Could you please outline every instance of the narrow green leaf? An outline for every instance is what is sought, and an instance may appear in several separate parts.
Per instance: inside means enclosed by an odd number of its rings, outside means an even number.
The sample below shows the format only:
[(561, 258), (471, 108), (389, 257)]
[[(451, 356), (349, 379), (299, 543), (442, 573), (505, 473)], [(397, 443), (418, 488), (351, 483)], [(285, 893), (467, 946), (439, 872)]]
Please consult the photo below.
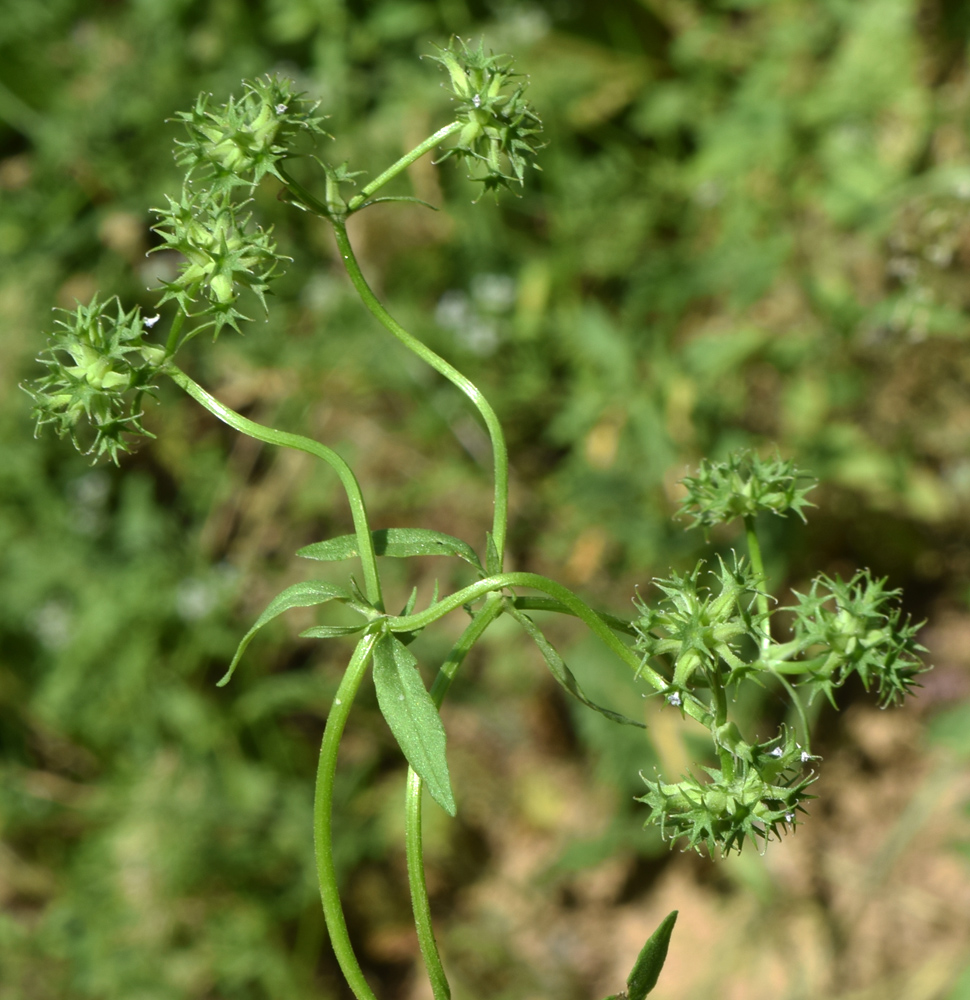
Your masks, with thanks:
[[(446, 534), (428, 529), (414, 528), (392, 528), (372, 531), (376, 555), (398, 558), (434, 555), (459, 557), (481, 572), (482, 568), (480, 560), (472, 548), (463, 541)], [(336, 561), (359, 557), (356, 535), (345, 535), (303, 547), (296, 553), (301, 557), (323, 561)]]
[(646, 728), (644, 724), (596, 704), (587, 697), (580, 687), (575, 677), (562, 658), (531, 618), (512, 606), (507, 610), (523, 627), (536, 643), (555, 679), (566, 691), (583, 704), (616, 723)]
[(348, 534), (305, 546), (298, 550), (296, 554), (301, 557), (323, 561), (337, 561), (359, 557), (359, 551), (356, 535)]
[(366, 626), (367, 622), (362, 622), (356, 625), (345, 626), (325, 625), (312, 627), (298, 634), (302, 638), (330, 638), (344, 636), (354, 634), (363, 630)]
[(333, 600), (348, 601), (352, 599), (351, 594), (344, 587), (321, 581), (306, 581), (289, 587), (274, 598), (240, 642), (226, 674), (217, 682), (217, 686), (226, 686), (245, 650), (257, 631), (270, 621), (291, 608), (313, 606)]
[(383, 715), (410, 765), (422, 779), (435, 801), (452, 816), (457, 815), (445, 754), (446, 736), (439, 714), (419, 674), (415, 657), (395, 635), (383, 634), (374, 646), (373, 670), (378, 702)]
[(667, 915), (645, 944), (638, 957), (627, 981), (627, 1000), (643, 1000), (655, 987), (666, 959), (670, 939), (678, 914), (676, 910)]
[(502, 572), (502, 561), (491, 533), (487, 531), (486, 536), (486, 569), (489, 576), (497, 575)]
[(383, 202), (406, 202), (419, 204), (434, 211), (438, 211), (437, 207), (430, 203), (419, 198), (408, 196), (386, 196), (368, 200), (357, 208), (357, 212), (371, 205)]
[(409, 616), (413, 611), (417, 597), (417, 588), (415, 585), (404, 607), (400, 613), (399, 617)]

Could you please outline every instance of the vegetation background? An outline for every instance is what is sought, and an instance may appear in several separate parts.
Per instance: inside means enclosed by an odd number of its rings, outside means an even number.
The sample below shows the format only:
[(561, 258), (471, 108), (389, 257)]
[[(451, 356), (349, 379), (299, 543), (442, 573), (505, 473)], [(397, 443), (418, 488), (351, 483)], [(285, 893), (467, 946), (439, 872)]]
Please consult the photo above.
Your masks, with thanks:
[[(319, 569), (292, 557), (298, 546), (348, 530), (349, 516), (327, 469), (236, 437), (167, 387), (147, 418), (158, 439), (117, 468), (91, 468), (61, 441), (34, 438), (20, 381), (32, 377), (53, 302), (68, 308), (99, 290), (151, 308), (149, 286), (175, 264), (152, 254), (149, 208), (178, 187), (169, 117), (205, 89), (223, 101), (243, 77), (281, 70), (322, 101), (335, 140), (325, 155), (376, 171), (447, 120), (437, 67), (415, 57), (455, 33), (516, 54), (550, 141), (522, 197), (471, 205), (474, 189), (452, 165), (417, 164), (402, 187), (443, 208), (381, 205), (352, 220), (365, 269), (399, 318), (486, 388), (511, 436), (514, 565), (563, 577), (596, 604), (619, 611), (654, 576), (692, 563), (705, 541), (672, 519), (686, 468), (744, 443), (793, 456), (823, 480), (808, 527), (769, 522), (772, 579), (798, 588), (816, 572), (868, 566), (902, 588), (936, 665), (915, 704), (881, 713), (856, 689), (841, 714), (819, 707), (820, 796), (804, 828), (767, 851), (716, 863), (671, 851), (642, 826), (639, 769), (682, 771), (695, 757), (687, 725), (634, 695), (623, 671), (567, 629), (559, 637), (590, 694), (648, 716), (648, 735), (622, 731), (566, 703), (527, 645), (498, 627), (468, 664), (445, 709), (460, 818), (428, 809), (429, 884), (458, 998), (587, 1000), (616, 990), (644, 938), (669, 908), (682, 913), (659, 992), (665, 998), (955, 1000), (970, 997), (970, 614), (970, 2), (966, 0), (168, 0), (1, 0), (0, 38), (0, 999), (248, 1000), (347, 997), (326, 941), (311, 862), (311, 779), (326, 710), (348, 649), (296, 640), (299, 611), (255, 643), (229, 689), (214, 688), (239, 637), (274, 593)], [(269, 183), (255, 198), (293, 258), (267, 322), (195, 347), (192, 372), (221, 399), (261, 421), (319, 436), (353, 459), (378, 526), (425, 524), (478, 542), (490, 520), (486, 440), (460, 397), (386, 341), (343, 281), (323, 224), (280, 206)], [(338, 850), (352, 931), (381, 998), (426, 998), (406, 896), (401, 823), (404, 768), (369, 693), (352, 718), (341, 771)], [(413, 583), (427, 596), (441, 563), (397, 568), (400, 603)], [(746, 707), (753, 729), (780, 721), (767, 692)], [(722, 552), (738, 542), (729, 532), (711, 539)], [(423, 647), (427, 666), (448, 639)]]

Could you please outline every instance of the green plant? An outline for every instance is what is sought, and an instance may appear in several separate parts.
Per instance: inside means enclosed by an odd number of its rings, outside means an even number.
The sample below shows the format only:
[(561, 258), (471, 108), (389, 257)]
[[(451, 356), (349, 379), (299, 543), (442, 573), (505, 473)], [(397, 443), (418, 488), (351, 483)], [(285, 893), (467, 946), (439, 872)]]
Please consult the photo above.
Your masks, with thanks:
[[(746, 839), (761, 846), (796, 825), (814, 778), (808, 718), (798, 688), (830, 699), (853, 673), (887, 705), (905, 696), (921, 669), (915, 627), (898, 611), (898, 594), (863, 570), (847, 581), (819, 574), (807, 594), (794, 594), (790, 639), (777, 642), (756, 522), (760, 514), (803, 514), (811, 484), (790, 462), (738, 451), (724, 463), (705, 462), (685, 483), (684, 512), (705, 529), (742, 518), (748, 555), (656, 581), (659, 601), (637, 600), (633, 621), (596, 610), (569, 589), (547, 576), (504, 569), (508, 522), (508, 459), (503, 430), (494, 410), (473, 382), (401, 326), (382, 305), (364, 278), (347, 233), (347, 217), (378, 202), (419, 200), (376, 193), (420, 157), (452, 139), (443, 156), (464, 160), (485, 193), (521, 184), (539, 146), (540, 123), (507, 59), (458, 42), (434, 56), (448, 73), (455, 104), (453, 119), (352, 195), (357, 173), (318, 158), (312, 142), (326, 135), (315, 107), (282, 78), (246, 82), (243, 95), (216, 106), (205, 95), (178, 117), (187, 131), (175, 154), (186, 175), (182, 192), (156, 211), (160, 249), (176, 250), (183, 259), (178, 275), (166, 282), (154, 317), (98, 297), (62, 317), (41, 360), (49, 371), (31, 387), (38, 428), (50, 424), (86, 455), (118, 461), (138, 437), (151, 436), (142, 423), (144, 400), (166, 376), (226, 425), (260, 441), (306, 452), (325, 461), (341, 480), (352, 514), (355, 533), (306, 546), (297, 554), (318, 561), (360, 560), (362, 580), (340, 585), (318, 580), (296, 584), (279, 593), (243, 638), (220, 685), (227, 684), (254, 633), (288, 609), (338, 603), (357, 616), (354, 624), (322, 624), (301, 634), (324, 639), (359, 636), (327, 719), (317, 773), (314, 832), (320, 893), (331, 940), (342, 971), (359, 1000), (374, 998), (352, 948), (342, 910), (333, 858), (331, 821), (338, 745), (360, 684), (371, 666), (380, 708), (409, 765), (406, 804), (406, 854), (415, 925), (436, 1000), (451, 995), (432, 929), (422, 850), (422, 790), (454, 817), (456, 811), (439, 708), (460, 665), (491, 624), (506, 614), (535, 642), (556, 681), (579, 702), (619, 724), (643, 725), (592, 702), (530, 612), (575, 616), (656, 695), (709, 730), (716, 764), (673, 783), (645, 778), (649, 824), (712, 855), (741, 849)], [(266, 310), (266, 294), (287, 259), (248, 211), (253, 191), (269, 177), (282, 185), (281, 198), (329, 222), (347, 275), (366, 308), (396, 339), (468, 397), (487, 429), (493, 454), (494, 516), (481, 553), (462, 540), (428, 528), (371, 529), (362, 490), (351, 468), (334, 450), (307, 437), (260, 425), (222, 404), (174, 363), (179, 349), (201, 333), (241, 328), (247, 297)], [(397, 615), (386, 610), (378, 557), (405, 558), (430, 555), (455, 558), (470, 566), (474, 581), (416, 611), (416, 591)], [(769, 741), (748, 742), (729, 711), (729, 693), (745, 682), (777, 683), (790, 698), (801, 732), (785, 726)], [(462, 609), (470, 619), (427, 691), (409, 646), (424, 630)], [(656, 985), (676, 915), (665, 919), (644, 947), (628, 979), (625, 996), (640, 1000)], [(294, 171), (296, 161), (313, 161), (322, 170), (322, 193)], [(173, 312), (165, 338), (152, 341), (163, 313)]]

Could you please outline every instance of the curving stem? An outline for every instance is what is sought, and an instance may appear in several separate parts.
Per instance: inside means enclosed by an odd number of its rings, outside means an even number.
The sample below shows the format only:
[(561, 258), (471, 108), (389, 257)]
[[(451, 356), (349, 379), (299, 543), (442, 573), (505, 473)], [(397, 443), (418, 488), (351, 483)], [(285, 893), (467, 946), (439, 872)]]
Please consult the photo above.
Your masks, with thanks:
[(380, 633), (374, 632), (363, 637), (358, 644), (336, 693), (326, 724), (322, 741), (314, 797), (314, 841), (318, 879), (323, 910), (333, 949), (343, 974), (358, 1000), (376, 1000), (361, 970), (350, 941), (340, 899), (333, 859), (332, 832), (333, 793), (339, 743), (354, 699), (365, 674), (372, 651)]
[[(630, 666), (638, 677), (642, 677), (659, 692), (665, 692), (668, 686), (667, 681), (639, 655), (616, 636), (605, 619), (566, 587), (542, 575), (525, 572), (510, 572), (486, 577), (442, 599), (423, 611), (405, 616), (388, 616), (385, 620), (388, 628), (393, 632), (408, 632), (419, 631), (450, 612), (481, 597), (508, 587), (527, 587), (543, 592), (554, 599), (556, 605), (544, 605), (543, 610), (559, 611), (561, 606), (566, 612), (579, 618), (586, 624), (592, 634)], [(687, 697), (681, 710), (708, 728), (715, 717), (707, 706), (692, 697)]]
[(500, 571), (507, 530), (508, 510), (508, 456), (503, 430), (495, 412), (479, 389), (452, 365), (403, 328), (390, 314), (377, 298), (364, 277), (349, 240), (345, 222), (342, 218), (330, 216), (340, 254), (351, 281), (367, 308), (387, 330), (409, 349), (463, 392), (478, 410), (487, 428), (494, 456), (494, 511), (492, 536), (499, 556), (499, 567), (494, 567)]
[(304, 436), (276, 430), (257, 423), (237, 413), (211, 395), (170, 361), (163, 369), (181, 388), (221, 421), (239, 432), (263, 442), (306, 452), (327, 462), (340, 478), (350, 504), (363, 571), (366, 597), (377, 608), (383, 611), (383, 603), (374, 547), (362, 493), (353, 472), (341, 456), (326, 446)]

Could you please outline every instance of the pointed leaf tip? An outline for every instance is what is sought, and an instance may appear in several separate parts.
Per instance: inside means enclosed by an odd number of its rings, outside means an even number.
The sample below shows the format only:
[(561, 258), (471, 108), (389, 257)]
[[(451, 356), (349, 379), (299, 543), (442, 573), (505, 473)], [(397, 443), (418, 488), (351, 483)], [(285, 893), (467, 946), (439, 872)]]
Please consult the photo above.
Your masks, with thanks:
[(322, 581), (305, 581), (289, 587), (274, 598), (240, 642), (228, 669), (223, 677), (217, 682), (217, 686), (224, 687), (230, 680), (243, 654), (257, 631), (270, 621), (291, 608), (315, 606), (332, 600), (347, 601), (351, 599), (350, 593), (343, 587)]
[(627, 1000), (643, 1000), (655, 987), (666, 959), (670, 939), (679, 911), (675, 910), (668, 914), (645, 944), (638, 957), (627, 981)]
[(446, 734), (436, 707), (419, 674), (415, 657), (398, 638), (385, 633), (375, 644), (373, 658), (373, 675), (380, 709), (409, 764), (421, 778), (434, 800), (452, 817), (457, 815), (446, 758)]

